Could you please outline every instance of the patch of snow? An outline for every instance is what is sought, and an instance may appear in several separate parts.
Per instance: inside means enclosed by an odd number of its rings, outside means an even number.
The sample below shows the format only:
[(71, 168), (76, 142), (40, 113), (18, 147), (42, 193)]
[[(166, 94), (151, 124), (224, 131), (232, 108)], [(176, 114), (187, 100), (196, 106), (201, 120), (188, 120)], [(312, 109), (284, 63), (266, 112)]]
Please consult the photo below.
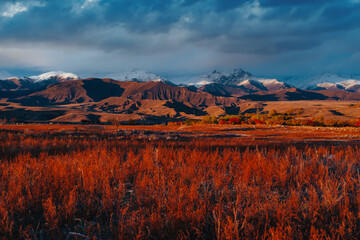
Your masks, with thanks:
[(259, 79), (258, 81), (262, 83), (267, 89), (271, 91), (273, 90), (277, 90), (289, 88), (292, 86), (285, 84), (285, 83), (280, 81), (276, 79)]
[(155, 79), (150, 82), (159, 82), (168, 83), (170, 82), (162, 78), (157, 78), (159, 79)]
[(316, 85), (319, 87), (326, 88), (330, 88), (338, 86), (336, 85), (338, 84), (327, 82), (323, 82), (325, 83), (320, 83)]
[(350, 79), (348, 80), (346, 80), (339, 83), (339, 84), (343, 86), (347, 89), (347, 88), (351, 88), (355, 86), (356, 85), (360, 85), (360, 80)]
[(291, 86), (275, 79), (269, 79), (252, 77), (251, 79), (245, 80), (237, 85), (239, 86), (243, 86), (249, 89), (256, 90), (264, 90), (271, 91), (283, 89), (288, 88), (292, 87)]
[(191, 83), (188, 85), (196, 85), (201, 86), (209, 84), (213, 83), (212, 82), (205, 80), (198, 82), (194, 84), (195, 83)]
[(255, 79), (248, 79), (243, 81), (236, 85), (241, 86), (242, 86), (248, 89), (254, 90), (256, 91), (267, 90), (265, 86), (259, 81)]

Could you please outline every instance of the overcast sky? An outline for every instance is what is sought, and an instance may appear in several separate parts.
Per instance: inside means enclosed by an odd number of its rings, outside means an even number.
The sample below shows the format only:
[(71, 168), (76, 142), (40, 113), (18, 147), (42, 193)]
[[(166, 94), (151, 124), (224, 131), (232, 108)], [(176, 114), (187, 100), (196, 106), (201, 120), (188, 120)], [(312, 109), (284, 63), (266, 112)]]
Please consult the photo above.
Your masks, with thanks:
[(85, 76), (95, 73), (121, 72), (137, 68), (161, 74), (176, 75), (202, 73), (215, 69), (224, 69), (241, 68), (258, 75), (300, 75), (326, 72), (347, 73), (360, 73), (360, 0), (211, 0), (47, 0), (30, 0), (26, 1), (0, 0), (0, 71), (5, 70), (17, 74), (40, 71), (60, 70), (72, 72)]

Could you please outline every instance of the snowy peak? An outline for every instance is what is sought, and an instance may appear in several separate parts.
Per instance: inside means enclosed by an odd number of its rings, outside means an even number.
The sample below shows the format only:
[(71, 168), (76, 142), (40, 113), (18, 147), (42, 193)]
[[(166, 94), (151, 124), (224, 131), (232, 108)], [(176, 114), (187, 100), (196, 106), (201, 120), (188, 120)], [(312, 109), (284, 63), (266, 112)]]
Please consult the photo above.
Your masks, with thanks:
[(140, 70), (135, 70), (133, 71), (128, 72), (116, 73), (109, 74), (105, 77), (110, 78), (119, 81), (135, 81), (146, 82), (153, 81), (158, 79), (162, 79), (160, 76), (146, 71)]
[(264, 85), (268, 91), (272, 91), (276, 90), (292, 88), (293, 86), (290, 85), (280, 81), (276, 79), (261, 79), (261, 78), (257, 80)]
[(120, 73), (116, 73), (108, 74), (105, 78), (110, 78), (114, 80), (121, 81), (129, 81), (148, 82), (163, 82), (171, 85), (175, 85), (174, 84), (162, 77), (156, 74), (149, 72), (141, 70), (135, 70), (133, 71)]
[(252, 74), (241, 69), (236, 69), (232, 71), (224, 73), (216, 70), (208, 74), (204, 74), (198, 77), (198, 81), (196, 85), (201, 86), (213, 83), (223, 84), (229, 86), (235, 86), (252, 91), (271, 91), (289, 88), (293, 87), (289, 85), (276, 79), (269, 79), (256, 77), (252, 75)]
[(248, 89), (249, 89), (256, 91), (272, 91), (276, 90), (292, 88), (293, 87), (289, 85), (276, 79), (272, 79), (256, 78), (253, 77), (252, 79), (246, 80), (238, 84), (238, 86), (242, 86)]
[(351, 79), (352, 80), (348, 80), (336, 83), (332, 83), (328, 82), (317, 84), (317, 86), (312, 89), (316, 90), (327, 90), (332, 91), (343, 90), (351, 92), (360, 92), (360, 81)]
[(29, 90), (38, 89), (44, 87), (45, 87), (50, 84), (62, 82), (70, 80), (79, 80), (79, 77), (74, 74), (60, 71), (52, 71), (54, 72), (49, 72), (41, 74), (36, 76), (26, 77), (11, 77), (7, 78), (3, 81), (0, 84), (0, 90), (9, 90), (13, 91), (22, 90)]
[(35, 82), (39, 82), (43, 81), (52, 80), (60, 82), (70, 80), (78, 80), (79, 78), (78, 76), (72, 73), (70, 73), (59, 71), (50, 71), (52, 72), (48, 72), (35, 76), (28, 77)]
[(360, 85), (360, 80), (352, 79), (348, 79), (350, 80), (346, 80), (339, 83), (340, 84), (348, 90), (349, 89), (351, 89), (358, 85)]
[(336, 74), (330, 73), (325, 73), (313, 77), (305, 81), (305, 82), (303, 87), (310, 90), (323, 90), (336, 91), (340, 90), (352, 92), (360, 92), (360, 80), (360, 76), (358, 76), (354, 75), (350, 77), (358, 77), (359, 79), (354, 79), (341, 76)]
[(106, 78), (109, 78), (120, 81), (137, 81), (146, 82), (153, 81), (158, 79), (162, 79), (160, 76), (146, 71), (140, 70), (134, 70), (134, 71), (118, 73), (107, 74)]
[(197, 85), (204, 85), (210, 83), (219, 83), (227, 85), (236, 85), (243, 81), (252, 77), (252, 74), (241, 69), (236, 69), (230, 72), (223, 72), (215, 70), (212, 72), (208, 74), (204, 74), (198, 77)]
[(247, 89), (249, 89), (255, 91), (266, 91), (267, 89), (262, 82), (261, 82), (257, 80), (251, 79), (247, 79), (249, 80), (245, 80), (238, 84), (236, 85), (241, 86), (242, 86)]
[(303, 88), (310, 89), (318, 85), (318, 84), (331, 83), (338, 83), (346, 81), (351, 79), (344, 77), (341, 76), (337, 74), (331, 73), (321, 73), (323, 74), (316, 75), (304, 80), (302, 85), (300, 86)]

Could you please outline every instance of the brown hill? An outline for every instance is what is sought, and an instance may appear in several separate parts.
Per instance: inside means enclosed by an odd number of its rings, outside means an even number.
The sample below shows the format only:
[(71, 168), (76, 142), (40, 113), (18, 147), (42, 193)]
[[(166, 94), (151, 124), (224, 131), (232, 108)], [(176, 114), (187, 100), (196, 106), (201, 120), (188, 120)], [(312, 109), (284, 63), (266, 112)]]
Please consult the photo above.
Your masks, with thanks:
[(0, 80), (0, 91), (19, 91), (34, 90), (46, 87), (46, 86), (59, 82), (59, 81), (55, 79), (50, 79), (41, 81), (37, 81), (31, 80), (32, 79), (26, 77), (24, 78), (20, 78), (15, 77), (4, 80)]
[(341, 91), (333, 91), (325, 90), (317, 91), (303, 90), (296, 88), (292, 88), (288, 89), (284, 89), (273, 91), (264, 91), (258, 92), (248, 95), (243, 96), (240, 98), (253, 101), (289, 101), (310, 100), (339, 100), (354, 101), (360, 100), (360, 93), (349, 92)]
[(5, 91), (16, 90), (18, 89), (18, 85), (15, 82), (7, 80), (0, 80), (0, 91)]
[(360, 101), (360, 93), (356, 92), (349, 92), (340, 90), (338, 91), (320, 90), (321, 91), (316, 91), (334, 100), (341, 100), (346, 101), (344, 100), (355, 101)]
[(118, 97), (110, 97), (93, 104), (92, 107), (99, 110), (113, 113), (130, 114), (135, 112), (148, 115), (157, 116), (176, 117), (192, 115), (193, 116), (202, 116), (211, 113), (203, 109), (213, 106), (218, 106), (225, 111), (225, 107), (229, 111), (236, 107), (241, 102), (238, 98), (215, 96), (208, 93), (194, 92), (185, 87), (172, 86), (161, 82), (149, 82), (145, 83), (139, 82), (114, 82), (123, 89), (122, 95)]
[(173, 100), (179, 102), (186, 102), (196, 106), (225, 105), (230, 105), (238, 102), (239, 100), (235, 98), (218, 97), (208, 93), (199, 93), (191, 91), (184, 87), (173, 86), (160, 82), (133, 82), (129, 81), (125, 82), (117, 81), (109, 79), (100, 79), (92, 78), (90, 79), (69, 81), (61, 83), (50, 85), (44, 90), (33, 93), (25, 97), (16, 99), (23, 104), (41, 104), (64, 104), (75, 103), (100, 102), (103, 104), (107, 103), (111, 105), (115, 104), (119, 105), (128, 100), (136, 101), (147, 100)]
[[(137, 82), (131, 81), (123, 82), (110, 79), (102, 79), (92, 78), (81, 80), (73, 80), (49, 85), (44, 89), (17, 95), (18, 91), (11, 92), (11, 91), (4, 92), (2, 97), (6, 104), (13, 103), (6, 107), (10, 112), (15, 113), (12, 108), (16, 109), (23, 108), (18, 110), (17, 118), (26, 119), (28, 111), (51, 110), (55, 111), (60, 109), (65, 112), (52, 120), (55, 121), (69, 121), (90, 120), (90, 118), (105, 121), (112, 119), (123, 119), (123, 116), (133, 119), (144, 120), (151, 118), (178, 118), (182, 119), (191, 118), (196, 118), (200, 119), (207, 114), (219, 115), (227, 113), (239, 113), (238, 103), (244, 101), (234, 97), (215, 96), (209, 93), (203, 92), (194, 92), (185, 87), (172, 86), (162, 82)], [(31, 120), (35, 118), (31, 115)], [(46, 121), (50, 118), (43, 119)]]
[(288, 101), (309, 100), (325, 100), (329, 98), (329, 97), (319, 92), (304, 90), (303, 90), (296, 88), (292, 88), (288, 89), (284, 89), (273, 91), (265, 91), (257, 92), (240, 98), (253, 101)]
[(229, 96), (236, 97), (240, 97), (246, 95), (248, 95), (255, 92), (254, 90), (248, 89), (243, 86), (231, 86), (218, 83), (210, 83), (212, 84), (207, 84), (200, 87), (197, 91), (200, 92), (206, 92), (216, 96), (220, 96), (231, 97)]
[(112, 80), (106, 79), (107, 80), (97, 79), (88, 79), (86, 80), (74, 80), (48, 85), (46, 89), (35, 92), (27, 96), (15, 99), (16, 101), (21, 103), (24, 105), (37, 105), (60, 104), (81, 103), (90, 102), (94, 102), (99, 101), (106, 98), (114, 96), (119, 96), (123, 93), (123, 89)]
[[(123, 121), (130, 119), (147, 122), (151, 119), (156, 121), (180, 119), (199, 119), (208, 114), (217, 116), (227, 114), (234, 114), (264, 111), (269, 108), (284, 109), (297, 107), (297, 101), (308, 102), (309, 110), (304, 110), (305, 116), (316, 115), (321, 115), (341, 118), (352, 117), (354, 103), (348, 103), (344, 101), (360, 100), (360, 93), (353, 93), (341, 91), (310, 91), (294, 88), (271, 91), (263, 91), (249, 94), (248, 90), (238, 87), (225, 86), (221, 84), (210, 84), (195, 91), (189, 88), (170, 85), (162, 82), (138, 82), (130, 81), (124, 82), (107, 79), (90, 78), (81, 80), (71, 80), (49, 85), (38, 90), (16, 91), (0, 91), (0, 118), (10, 119), (15, 117), (21, 121), (53, 121), (76, 122), (83, 120), (97, 122), (104, 122), (115, 119)], [(315, 101), (319, 102), (323, 100), (332, 101), (330, 105), (318, 107), (319, 103), (311, 105)], [(343, 105), (335, 104), (338, 100), (344, 100)], [(237, 98), (232, 96), (242, 96)]]

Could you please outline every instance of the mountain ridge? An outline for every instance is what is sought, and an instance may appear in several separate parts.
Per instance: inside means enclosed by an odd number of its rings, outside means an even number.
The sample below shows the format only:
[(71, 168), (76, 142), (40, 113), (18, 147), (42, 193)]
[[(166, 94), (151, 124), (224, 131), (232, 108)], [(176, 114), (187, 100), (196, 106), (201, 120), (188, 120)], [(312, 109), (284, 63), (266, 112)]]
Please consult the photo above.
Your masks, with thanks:
[(294, 87), (290, 87), (274, 90), (268, 90), (264, 84), (253, 90), (243, 85), (225, 85), (221, 83), (211, 83), (195, 89), (171, 85), (157, 81), (144, 82), (134, 81), (119, 81), (111, 79), (90, 78), (86, 79), (70, 80), (52, 83), (34, 90), (0, 91), (0, 118), (10, 119), (14, 117), (23, 120), (36, 121), (40, 119), (44, 121), (77, 122), (84, 120), (101, 119), (101, 121), (107, 121), (115, 118), (124, 120), (133, 119), (144, 121), (148, 119), (168, 120), (200, 119), (206, 115), (220, 116), (227, 114), (232, 114), (236, 115), (243, 112), (252, 112), (255, 108), (250, 106), (258, 104), (267, 105), (271, 102), (321, 101), (325, 100), (336, 101), (342, 100), (347, 101), (360, 100), (360, 93), (354, 92), (319, 90), (319, 91), (302, 90)]
[[(138, 69), (134, 71), (105, 74), (103, 78), (109, 78), (120, 81), (158, 82), (163, 82), (171, 85), (186, 86), (190, 88), (201, 88), (205, 85), (214, 83), (232, 87), (237, 86), (243, 86), (249, 90), (262, 91), (270, 91), (295, 87), (306, 90), (313, 90), (317, 91), (322, 90), (340, 90), (352, 92), (360, 91), (360, 75), (354, 74), (347, 76), (331, 73), (324, 73), (312, 76), (304, 79), (284, 78), (283, 82), (277, 78), (267, 78), (256, 76), (240, 68), (229, 71), (214, 70), (208, 73), (200, 75), (194, 79), (195, 83), (185, 84), (175, 84), (167, 79), (157, 74)], [(4, 79), (0, 82), (0, 90), (4, 91), (9, 90), (15, 91), (18, 90), (29, 90), (43, 87), (49, 84), (70, 80), (78, 80), (82, 78), (72, 73), (60, 71), (51, 71), (38, 75), (26, 77), (12, 77)], [(6, 76), (12, 76), (8, 72), (2, 71)], [(296, 80), (298, 83), (294, 84)]]

